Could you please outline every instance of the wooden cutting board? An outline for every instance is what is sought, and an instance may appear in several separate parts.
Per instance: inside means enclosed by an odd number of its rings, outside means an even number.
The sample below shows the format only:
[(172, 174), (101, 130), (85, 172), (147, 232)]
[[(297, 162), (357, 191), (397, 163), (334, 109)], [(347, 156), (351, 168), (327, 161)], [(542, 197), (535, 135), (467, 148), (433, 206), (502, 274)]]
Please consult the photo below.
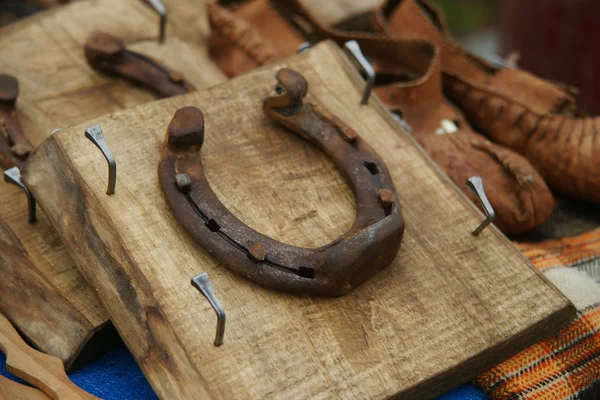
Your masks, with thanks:
[[(103, 30), (123, 37), (131, 48), (156, 58), (184, 74), (196, 87), (203, 88), (223, 81), (224, 77), (209, 61), (204, 48), (168, 36), (166, 43), (160, 46), (155, 40), (157, 33), (157, 16), (140, 1), (96, 0), (77, 2), (48, 11), (0, 30), (0, 72), (15, 75), (20, 83), (21, 94), (17, 102), (17, 112), (26, 135), (34, 145), (41, 143), (55, 129), (69, 126), (122, 109), (154, 100), (153, 94), (124, 82), (100, 75), (88, 67), (83, 54), (83, 46), (93, 29)], [(101, 306), (93, 290), (88, 287), (45, 216), (39, 212), (39, 221), (34, 225), (28, 224), (26, 198), (20, 190), (2, 180), (0, 184), (0, 252), (0, 310), (38, 349), (60, 358), (69, 368), (88, 341), (108, 323), (108, 315)], [(207, 30), (207, 22), (200, 20), (194, 25), (188, 25), (188, 30), (198, 26), (198, 33)], [(99, 340), (94, 351), (99, 350), (107, 341)]]
[[(566, 324), (576, 314), (572, 305), (496, 228), (489, 228), (476, 238), (470, 233), (484, 219), (481, 213), (446, 179), (374, 97), (367, 106), (359, 105), (363, 82), (338, 47), (326, 42), (304, 53), (201, 92), (139, 106), (78, 125), (55, 134), (36, 150), (24, 168), (24, 177), (88, 282), (96, 289), (107, 311), (159, 398), (275, 399), (306, 398), (382, 399), (397, 395), (403, 398), (431, 398), (472, 378), (475, 374), (503, 360)], [(275, 70), (284, 65), (300, 71), (308, 81), (310, 100), (329, 110), (355, 129), (387, 163), (403, 207), (407, 231), (399, 254), (392, 264), (351, 293), (341, 298), (302, 297), (268, 290), (234, 274), (191, 241), (171, 214), (159, 187), (157, 168), (166, 128), (177, 108), (193, 105), (203, 110), (207, 122), (202, 158), (209, 181), (222, 202), (244, 222), (270, 237), (299, 246), (318, 247), (336, 238), (350, 226), (355, 215), (353, 195), (332, 163), (311, 144), (269, 122), (262, 112), (262, 100), (273, 90)], [(213, 345), (217, 317), (208, 303), (190, 284), (191, 277), (208, 271), (215, 291), (227, 313), (225, 344), (219, 348)], [(116, 194), (106, 196), (107, 166), (100, 152), (83, 136), (85, 128), (100, 123), (118, 166)]]

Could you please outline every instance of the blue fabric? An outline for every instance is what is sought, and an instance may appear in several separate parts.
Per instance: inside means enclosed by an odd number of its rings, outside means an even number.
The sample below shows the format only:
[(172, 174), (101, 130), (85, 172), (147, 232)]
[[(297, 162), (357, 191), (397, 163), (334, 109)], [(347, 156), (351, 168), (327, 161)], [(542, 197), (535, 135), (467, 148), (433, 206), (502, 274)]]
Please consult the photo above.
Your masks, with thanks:
[[(129, 352), (123, 344), (84, 368), (69, 375), (72, 381), (85, 390), (94, 395), (103, 399), (110, 400), (156, 400), (156, 396)], [(484, 400), (488, 399), (482, 392), (471, 384), (466, 384), (442, 396), (437, 400)], [(20, 382), (24, 383), (6, 371), (4, 354), (0, 353), (0, 374)]]
[[(124, 345), (120, 345), (118, 348), (101, 357), (84, 368), (68, 375), (70, 379), (84, 390), (100, 398), (108, 400), (155, 400), (157, 397), (138, 367), (130, 353)], [(5, 364), (6, 357), (0, 352), (0, 374), (22, 383), (24, 382), (8, 373)]]
[(475, 387), (472, 383), (468, 383), (438, 398), (438, 400), (488, 400), (489, 398), (479, 389)]

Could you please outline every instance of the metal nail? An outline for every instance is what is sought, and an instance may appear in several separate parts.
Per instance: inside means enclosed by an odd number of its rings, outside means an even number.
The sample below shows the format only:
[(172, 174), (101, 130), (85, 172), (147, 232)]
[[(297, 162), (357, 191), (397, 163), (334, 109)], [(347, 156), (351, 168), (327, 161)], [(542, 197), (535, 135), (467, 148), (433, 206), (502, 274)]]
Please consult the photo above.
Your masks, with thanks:
[(160, 17), (159, 28), (159, 43), (164, 43), (166, 33), (167, 13), (165, 5), (163, 4), (161, 0), (147, 0), (148, 2)]
[(368, 101), (375, 83), (375, 72), (373, 68), (363, 54), (357, 41), (352, 40), (345, 43), (345, 47), (352, 56), (354, 60), (362, 70), (367, 76), (367, 79), (361, 102), (361, 104), (368, 104)]
[(103, 154), (107, 161), (109, 170), (107, 194), (111, 195), (115, 193), (116, 184), (117, 168), (116, 162), (113, 155), (111, 151), (108, 147), (105, 141), (102, 129), (99, 125), (95, 125), (90, 127), (85, 130), (85, 136), (97, 146)]
[(395, 201), (395, 197), (392, 191), (388, 189), (382, 188), (384, 189), (379, 189), (379, 195), (380, 201), (383, 207), (386, 208), (392, 207)]
[(478, 198), (483, 208), (486, 215), (486, 218), (472, 233), (473, 236), (478, 236), (495, 218), (495, 212), (490, 203), (485, 193), (482, 180), (480, 176), (475, 176), (468, 179), (466, 185)]
[(265, 248), (262, 244), (258, 243), (254, 243), (254, 244), (250, 246), (248, 250), (250, 258), (251, 258), (256, 261), (262, 261), (266, 260), (267, 252)]
[(180, 192), (185, 194), (190, 192), (191, 188), (191, 183), (192, 185), (191, 179), (188, 174), (182, 173), (180, 173), (176, 175), (175, 179), (175, 183), (177, 187)]
[(198, 289), (210, 303), (217, 315), (217, 322), (216, 335), (214, 345), (220, 347), (223, 343), (225, 331), (226, 315), (224, 310), (214, 293), (211, 286), (208, 274), (204, 272), (192, 278), (191, 284)]
[(36, 212), (36, 201), (35, 199), (23, 181), (18, 167), (13, 167), (4, 171), (4, 180), (9, 183), (17, 186), (24, 191), (27, 197), (28, 201), (29, 223), (33, 224), (37, 221)]
[(305, 42), (301, 44), (300, 44), (297, 50), (297, 54), (299, 54), (311, 48), (311, 43), (309, 42)]

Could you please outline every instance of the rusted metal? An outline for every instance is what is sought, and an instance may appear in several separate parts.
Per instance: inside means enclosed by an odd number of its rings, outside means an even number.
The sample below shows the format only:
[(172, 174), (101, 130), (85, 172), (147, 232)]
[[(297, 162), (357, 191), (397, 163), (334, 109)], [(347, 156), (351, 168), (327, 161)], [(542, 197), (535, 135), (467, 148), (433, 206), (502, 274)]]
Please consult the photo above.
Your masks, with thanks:
[(113, 76), (117, 76), (136, 84), (144, 86), (154, 91), (162, 97), (169, 97), (195, 91), (195, 87), (183, 77), (181, 73), (171, 70), (154, 59), (127, 49), (122, 39), (103, 32), (95, 31), (85, 45), (85, 56), (90, 66), (97, 71)]
[(392, 206), (396, 200), (394, 194), (388, 189), (380, 189), (379, 192), (379, 198), (383, 207), (388, 208)]
[(328, 296), (343, 295), (389, 264), (398, 253), (404, 230), (404, 223), (395, 189), (385, 164), (369, 145), (342, 122), (317, 106), (303, 101), (308, 91), (308, 84), (300, 74), (290, 69), (280, 69), (276, 75), (278, 82), (274, 94), (264, 100), (263, 110), (271, 120), (308, 140), (324, 152), (339, 168), (355, 195), (357, 207), (356, 219), (349, 231), (330, 243), (318, 249), (301, 248), (282, 243), (259, 233), (244, 224), (221, 203), (211, 188), (205, 175), (201, 158), (201, 150), (204, 138), (204, 116), (196, 107), (186, 107), (177, 111), (167, 130), (167, 135), (159, 168), (159, 178), (167, 201), (177, 219), (196, 242), (229, 268), (261, 284), (278, 290)]
[(19, 92), (19, 87), (17, 79), (9, 75), (0, 75), (0, 166), (6, 169), (17, 166), (21, 167), (24, 161), (29, 155), (33, 149), (33, 147), (24, 135), (16, 112), (15, 105)]

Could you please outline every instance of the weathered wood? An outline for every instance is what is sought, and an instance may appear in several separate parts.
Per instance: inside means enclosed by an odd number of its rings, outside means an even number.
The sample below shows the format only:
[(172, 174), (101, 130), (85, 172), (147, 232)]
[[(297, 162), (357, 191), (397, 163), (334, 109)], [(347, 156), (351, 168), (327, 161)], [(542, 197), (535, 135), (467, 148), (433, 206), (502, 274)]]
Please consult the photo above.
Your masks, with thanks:
[(62, 361), (55, 357), (40, 352), (27, 345), (4, 315), (0, 314), (0, 349), (6, 356), (6, 365), (9, 372), (38, 388), (53, 399), (92, 400), (97, 398), (81, 389), (70, 380), (66, 374)]
[[(159, 45), (156, 41), (156, 15), (140, 1), (98, 0), (94, 1), (79, 1), (24, 20), (0, 31), (0, 71), (11, 74), (19, 79), (21, 92), (16, 108), (25, 133), (34, 145), (41, 143), (56, 128), (67, 127), (102, 115), (156, 99), (153, 94), (122, 81), (98, 74), (88, 66), (84, 56), (83, 46), (93, 30), (104, 30), (124, 38), (131, 48), (160, 60), (174, 69), (178, 70), (199, 89), (222, 81), (225, 77), (209, 62), (204, 49), (169, 36), (165, 44)], [(88, 287), (45, 216), (40, 212), (38, 224), (30, 225), (27, 221), (27, 209), (25, 196), (19, 189), (2, 181), (0, 185), (0, 251), (0, 309), (23, 334), (41, 351), (59, 357), (68, 368), (91, 337), (108, 323), (108, 316), (101, 306), (93, 291)]]
[[(209, 90), (152, 103), (81, 124), (54, 135), (35, 151), (22, 173), (89, 283), (95, 287), (114, 323), (158, 395), (163, 398), (183, 398), (200, 389), (207, 398), (385, 398), (398, 394), (406, 398), (431, 398), (473, 377), (478, 372), (508, 357), (562, 326), (575, 314), (573, 307), (496, 228), (489, 228), (476, 238), (470, 234), (484, 217), (438, 170), (374, 97), (366, 107), (359, 104), (364, 83), (336, 45), (325, 43), (276, 65), (257, 70)], [(274, 72), (283, 65), (299, 70), (309, 82), (309, 98), (354, 128), (387, 163), (403, 207), (407, 230), (399, 255), (391, 265), (346, 296), (336, 299), (295, 296), (266, 289), (231, 272), (198, 247), (182, 230), (168, 208), (159, 186), (157, 170), (164, 133), (176, 109), (195, 105), (205, 112), (206, 127), (202, 158), (209, 181), (221, 201), (245, 223), (270, 237), (299, 246), (319, 247), (346, 231), (354, 219), (353, 195), (332, 163), (312, 145), (268, 121), (262, 110), (262, 99), (274, 89)], [(224, 346), (213, 347), (216, 320), (212, 308), (190, 284), (190, 277), (205, 271), (210, 274), (213, 286), (228, 315)], [(85, 127), (100, 123), (119, 166), (116, 195), (106, 196), (106, 164), (101, 155), (84, 137)]]

